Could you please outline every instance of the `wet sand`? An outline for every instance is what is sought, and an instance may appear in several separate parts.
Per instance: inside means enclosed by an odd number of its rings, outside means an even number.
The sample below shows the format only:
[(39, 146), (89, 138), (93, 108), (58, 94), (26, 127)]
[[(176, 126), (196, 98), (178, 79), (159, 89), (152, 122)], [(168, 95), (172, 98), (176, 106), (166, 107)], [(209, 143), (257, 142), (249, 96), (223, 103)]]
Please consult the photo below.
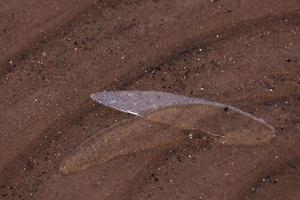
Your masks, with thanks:
[[(92, 1), (66, 0), (46, 2), (13, 0), (0, 2), (0, 94), (0, 171), (0, 199), (193, 199), (228, 199), (232, 200), (299, 199), (300, 195), (300, 45), (299, 29), (300, 21), (300, 3), (296, 0), (287, 1), (277, 0), (271, 2), (266, 0), (242, 1), (232, 0), (204, 1), (130, 0)], [(126, 90), (130, 89), (163, 91), (225, 103), (244, 110), (274, 126), (276, 130), (276, 138), (270, 143), (250, 146), (240, 145), (224, 145), (212, 142), (204, 136), (167, 149), (158, 147), (150, 150), (122, 156), (77, 173), (65, 175), (60, 172), (59, 168), (63, 160), (83, 142), (110, 125), (134, 117), (96, 104), (88, 97), (92, 93), (105, 90)]]

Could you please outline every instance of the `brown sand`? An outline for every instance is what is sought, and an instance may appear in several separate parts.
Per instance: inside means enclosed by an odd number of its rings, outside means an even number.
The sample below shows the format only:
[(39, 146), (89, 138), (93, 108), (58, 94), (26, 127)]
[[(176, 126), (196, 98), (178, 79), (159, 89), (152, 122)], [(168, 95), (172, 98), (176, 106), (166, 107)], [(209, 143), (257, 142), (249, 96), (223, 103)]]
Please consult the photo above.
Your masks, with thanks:
[[(299, 12), (300, 4), (298, 0), (257, 0), (249, 1), (227, 0), (172, 0), (106, 0), (102, 1), (82, 0), (25, 1), (17, 0), (3, 0), (0, 4), (0, 124), (0, 199), (186, 199), (226, 199), (231, 200), (300, 199), (300, 61)], [(216, 143), (207, 143), (205, 139), (193, 140), (173, 149), (163, 150), (159, 148), (116, 158), (106, 163), (78, 173), (67, 175), (60, 174), (59, 167), (63, 159), (82, 142), (105, 127), (132, 116), (97, 105), (88, 98), (92, 92), (113, 89), (135, 89), (165, 91), (222, 102), (235, 106), (265, 120), (276, 128), (277, 139), (268, 144), (249, 146), (238, 145), (226, 146)]]

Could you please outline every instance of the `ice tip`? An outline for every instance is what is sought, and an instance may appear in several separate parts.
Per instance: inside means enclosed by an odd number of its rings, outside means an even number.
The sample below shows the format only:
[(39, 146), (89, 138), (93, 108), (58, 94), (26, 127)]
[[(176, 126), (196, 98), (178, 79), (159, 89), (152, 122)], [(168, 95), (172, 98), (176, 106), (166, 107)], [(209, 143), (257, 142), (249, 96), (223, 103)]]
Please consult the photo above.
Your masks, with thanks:
[(90, 98), (95, 101), (96, 95), (97, 94), (94, 93), (90, 94)]
[(100, 95), (104, 94), (102, 93), (107, 93), (107, 91), (101, 91), (103, 92), (99, 92), (90, 94), (90, 98), (95, 101), (98, 101), (99, 94)]

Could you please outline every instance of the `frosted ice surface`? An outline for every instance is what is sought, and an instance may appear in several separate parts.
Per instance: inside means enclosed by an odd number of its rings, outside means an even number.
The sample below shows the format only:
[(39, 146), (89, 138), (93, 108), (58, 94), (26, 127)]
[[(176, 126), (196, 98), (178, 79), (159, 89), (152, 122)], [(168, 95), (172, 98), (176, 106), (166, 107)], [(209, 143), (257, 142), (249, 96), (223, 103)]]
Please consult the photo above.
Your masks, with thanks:
[(195, 99), (183, 96), (173, 94), (169, 93), (152, 91), (133, 91), (106, 91), (90, 95), (92, 99), (102, 104), (116, 109), (125, 112), (137, 115), (141, 115), (148, 112), (155, 110), (159, 108), (177, 105), (184, 105), (200, 103), (205, 103), (205, 100)]
[(265, 122), (265, 121), (239, 109), (222, 103), (205, 100), (206, 99), (193, 98), (175, 94), (165, 92), (149, 91), (145, 91), (133, 90), (131, 91), (105, 91), (93, 94), (91, 94), (91, 98), (96, 101), (106, 106), (111, 107), (120, 111), (140, 116), (142, 116), (157, 109), (164, 108), (172, 106), (187, 105), (199, 104), (206, 105), (228, 108), (235, 112), (245, 115), (259, 122), (264, 124), (273, 130), (273, 127)]

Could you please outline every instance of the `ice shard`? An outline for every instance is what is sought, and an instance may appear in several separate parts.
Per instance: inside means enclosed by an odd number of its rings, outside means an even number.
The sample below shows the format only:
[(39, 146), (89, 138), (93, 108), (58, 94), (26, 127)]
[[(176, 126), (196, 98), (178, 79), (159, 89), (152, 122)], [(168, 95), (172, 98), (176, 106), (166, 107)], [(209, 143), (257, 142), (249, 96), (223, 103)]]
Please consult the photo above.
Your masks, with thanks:
[(130, 91), (105, 91), (97, 93), (91, 94), (91, 98), (95, 101), (106, 106), (111, 107), (120, 111), (132, 114), (139, 116), (142, 116), (148, 113), (159, 109), (173, 106), (188, 105), (204, 105), (224, 108), (229, 109), (232, 111), (248, 117), (254, 120), (267, 126), (271, 129), (273, 129), (273, 127), (265, 122), (263, 119), (254, 116), (237, 108), (218, 102), (210, 101), (203, 99), (188, 97), (180, 95), (165, 92), (149, 91), (145, 91), (134, 90)]
[(66, 174), (83, 170), (99, 164), (103, 164), (116, 157), (160, 147), (168, 147), (172, 145), (177, 145), (189, 138), (183, 133), (200, 134), (205, 134), (213, 136), (214, 140), (223, 144), (230, 145), (255, 145), (268, 143), (275, 137), (274, 132), (274, 128), (263, 120), (232, 106), (226, 105), (222, 103), (209, 101), (202, 99), (192, 98), (169, 93), (150, 91), (116, 91), (112, 92), (102, 92), (90, 95), (92, 99), (102, 104), (124, 112), (130, 113), (139, 116), (120, 123), (115, 124), (108, 128), (101, 131), (83, 143), (74, 152), (67, 156), (61, 165), (60, 170)]

